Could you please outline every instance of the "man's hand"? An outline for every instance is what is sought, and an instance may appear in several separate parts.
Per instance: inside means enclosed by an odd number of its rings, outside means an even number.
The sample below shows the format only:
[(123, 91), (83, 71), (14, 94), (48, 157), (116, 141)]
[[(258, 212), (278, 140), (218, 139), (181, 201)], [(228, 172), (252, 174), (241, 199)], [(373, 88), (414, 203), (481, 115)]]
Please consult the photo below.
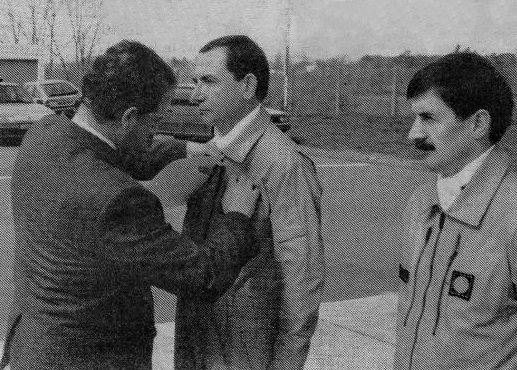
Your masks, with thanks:
[(240, 176), (230, 176), (225, 193), (222, 200), (222, 206), (224, 213), (233, 212), (238, 212), (250, 217), (253, 215), (259, 194), (259, 189), (251, 181), (247, 176), (242, 175)]

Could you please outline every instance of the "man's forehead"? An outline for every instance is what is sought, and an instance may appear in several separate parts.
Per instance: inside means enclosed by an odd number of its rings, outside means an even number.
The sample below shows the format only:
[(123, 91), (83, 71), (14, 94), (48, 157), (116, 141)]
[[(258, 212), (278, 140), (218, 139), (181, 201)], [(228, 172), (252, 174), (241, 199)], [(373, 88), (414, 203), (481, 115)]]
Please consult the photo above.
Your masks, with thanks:
[(423, 111), (427, 111), (440, 110), (444, 108), (446, 104), (436, 90), (430, 88), (429, 90), (410, 99), (409, 98), (409, 102), (413, 111), (417, 113)]
[(206, 52), (198, 53), (194, 61), (196, 74), (214, 74), (226, 70), (226, 50), (223, 48), (215, 48)]

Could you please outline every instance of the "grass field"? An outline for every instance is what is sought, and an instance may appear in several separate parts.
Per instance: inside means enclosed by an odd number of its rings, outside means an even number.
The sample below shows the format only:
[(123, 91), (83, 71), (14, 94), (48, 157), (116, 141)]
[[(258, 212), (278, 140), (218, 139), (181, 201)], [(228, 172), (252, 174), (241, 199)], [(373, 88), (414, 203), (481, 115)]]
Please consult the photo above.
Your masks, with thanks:
[[(394, 118), (387, 115), (375, 115), (358, 112), (347, 112), (339, 115), (323, 114), (299, 116), (291, 117), (291, 129), (288, 134), (301, 144), (326, 149), (338, 150), (349, 149), (365, 153), (379, 153), (391, 155), (403, 159), (420, 159), (425, 154), (415, 149), (411, 140), (407, 136), (414, 118), (408, 114)], [(507, 130), (501, 141), (502, 145), (512, 153), (517, 163), (517, 126), (514, 122)]]
[(402, 158), (418, 159), (421, 155), (413, 146), (407, 135), (412, 121), (412, 117), (405, 117), (393, 118), (385, 116), (375, 116), (356, 112), (342, 114), (337, 116), (329, 115), (300, 116), (291, 118), (291, 126), (290, 135), (300, 143), (304, 145), (336, 150), (345, 149), (351, 149), (367, 153), (380, 153), (393, 155)]

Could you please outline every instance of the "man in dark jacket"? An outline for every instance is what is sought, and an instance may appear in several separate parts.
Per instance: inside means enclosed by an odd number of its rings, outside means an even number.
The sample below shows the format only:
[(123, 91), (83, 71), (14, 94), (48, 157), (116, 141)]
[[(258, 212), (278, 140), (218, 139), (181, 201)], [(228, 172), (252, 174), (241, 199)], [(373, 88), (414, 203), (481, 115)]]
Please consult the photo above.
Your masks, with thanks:
[(150, 178), (170, 161), (185, 155), (185, 144), (171, 143), (149, 147), (152, 140), (151, 128), (156, 118), (154, 114), (164, 94), (176, 84), (172, 69), (150, 49), (136, 42), (122, 41), (97, 58), (83, 82), (85, 100), (72, 120), (49, 115), (29, 130), (19, 150), (12, 177), (12, 196), (16, 240), (14, 269), (16, 294), (2, 364), (11, 363), (11, 370), (40, 369), (151, 369), (152, 344), (155, 335), (151, 284), (173, 293), (180, 291), (202, 292), (207, 300), (218, 298), (235, 279), (241, 267), (257, 253), (248, 239), (251, 217), (258, 194), (244, 177), (229, 186), (215, 214), (217, 226), (202, 243), (195, 243), (189, 238), (174, 231), (165, 221), (162, 207), (158, 198), (134, 180)]

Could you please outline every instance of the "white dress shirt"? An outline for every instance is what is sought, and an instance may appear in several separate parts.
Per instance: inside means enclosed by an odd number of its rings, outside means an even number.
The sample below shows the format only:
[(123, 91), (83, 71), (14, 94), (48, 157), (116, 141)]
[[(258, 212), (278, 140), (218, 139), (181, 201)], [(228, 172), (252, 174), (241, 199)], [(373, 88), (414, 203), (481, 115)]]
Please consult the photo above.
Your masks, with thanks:
[(97, 137), (102, 141), (109, 145), (109, 146), (115, 150), (116, 150), (116, 146), (115, 145), (111, 140), (107, 138), (95, 129), (85, 120), (80, 118), (80, 117), (75, 116), (70, 120), (80, 127), (89, 132), (93, 135)]
[(214, 127), (214, 138), (209, 142), (213, 145), (224, 155), (236, 162), (242, 162), (245, 158), (256, 141), (257, 140), (250, 140), (249, 136), (254, 134), (256, 130), (253, 131), (252, 124), (259, 112), (261, 106), (260, 104), (235, 125), (226, 135), (222, 135), (216, 127)]
[(461, 171), (450, 177), (443, 177), (439, 174), (437, 181), (437, 191), (440, 204), (443, 210), (447, 211), (459, 195), (463, 189), (470, 181), (477, 170), (481, 165), (492, 150), (494, 146), (493, 145), (479, 156), (464, 167)]

